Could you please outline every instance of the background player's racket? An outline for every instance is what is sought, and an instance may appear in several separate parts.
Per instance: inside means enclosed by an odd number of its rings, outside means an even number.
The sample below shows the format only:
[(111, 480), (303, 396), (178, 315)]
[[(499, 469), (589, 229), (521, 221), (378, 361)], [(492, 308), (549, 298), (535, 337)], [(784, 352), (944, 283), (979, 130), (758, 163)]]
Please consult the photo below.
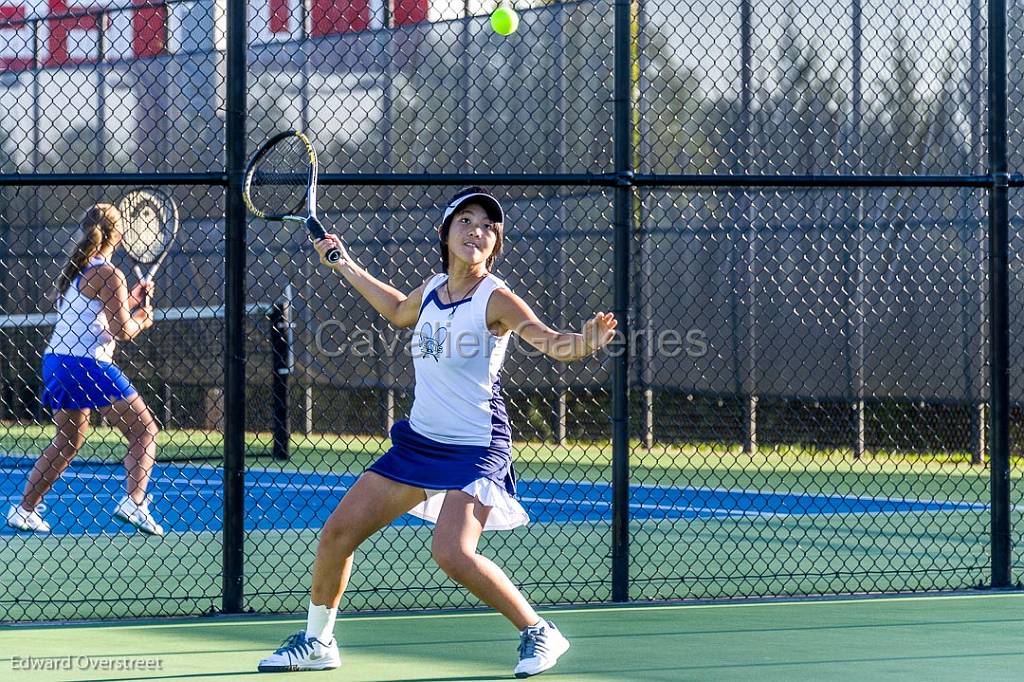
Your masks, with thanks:
[[(243, 199), (249, 211), (255, 216), (266, 220), (279, 221), (295, 226), (304, 225), (312, 241), (326, 238), (326, 232), (316, 216), (318, 163), (316, 151), (307, 137), (299, 131), (286, 131), (272, 136), (256, 153), (248, 163), (243, 182)], [(340, 260), (341, 254), (338, 249), (331, 249), (326, 255), (326, 260), (333, 263)]]
[[(133, 269), (139, 280), (151, 282), (174, 242), (179, 228), (178, 208), (172, 198), (160, 190), (148, 187), (131, 191), (117, 204), (122, 218), (123, 245), (134, 263)], [(144, 307), (150, 304), (150, 295), (148, 291), (141, 302)], [(144, 266), (147, 270), (145, 276), (141, 273)]]

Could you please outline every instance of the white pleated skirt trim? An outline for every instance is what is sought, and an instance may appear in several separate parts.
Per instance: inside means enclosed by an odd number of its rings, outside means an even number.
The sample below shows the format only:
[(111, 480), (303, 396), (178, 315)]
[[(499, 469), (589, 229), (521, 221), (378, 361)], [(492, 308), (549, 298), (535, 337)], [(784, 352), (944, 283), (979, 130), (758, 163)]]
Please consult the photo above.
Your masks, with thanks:
[[(502, 530), (509, 530), (529, 523), (529, 517), (522, 505), (501, 486), (489, 479), (480, 478), (462, 488), (462, 491), (476, 498), (483, 505), (491, 508), (483, 531)], [(444, 501), (446, 490), (423, 489), (428, 498), (409, 511), (410, 514), (432, 523), (436, 523)]]

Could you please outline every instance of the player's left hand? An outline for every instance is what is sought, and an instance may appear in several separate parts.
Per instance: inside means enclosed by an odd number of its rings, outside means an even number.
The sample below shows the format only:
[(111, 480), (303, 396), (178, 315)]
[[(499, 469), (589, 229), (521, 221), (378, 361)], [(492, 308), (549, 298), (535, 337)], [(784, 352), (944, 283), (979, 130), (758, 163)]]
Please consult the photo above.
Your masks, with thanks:
[(588, 348), (593, 352), (608, 345), (614, 337), (614, 332), (617, 326), (617, 321), (612, 313), (598, 312), (593, 318), (587, 321), (584, 325), (581, 333)]

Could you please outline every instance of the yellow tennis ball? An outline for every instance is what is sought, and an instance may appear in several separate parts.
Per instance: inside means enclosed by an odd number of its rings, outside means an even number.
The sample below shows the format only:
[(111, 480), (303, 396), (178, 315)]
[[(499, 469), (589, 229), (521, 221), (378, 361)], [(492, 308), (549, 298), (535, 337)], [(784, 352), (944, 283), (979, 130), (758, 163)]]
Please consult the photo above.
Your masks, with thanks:
[(505, 36), (509, 35), (515, 32), (519, 25), (519, 19), (518, 15), (513, 9), (506, 7), (499, 7), (490, 17), (491, 28), (498, 34)]

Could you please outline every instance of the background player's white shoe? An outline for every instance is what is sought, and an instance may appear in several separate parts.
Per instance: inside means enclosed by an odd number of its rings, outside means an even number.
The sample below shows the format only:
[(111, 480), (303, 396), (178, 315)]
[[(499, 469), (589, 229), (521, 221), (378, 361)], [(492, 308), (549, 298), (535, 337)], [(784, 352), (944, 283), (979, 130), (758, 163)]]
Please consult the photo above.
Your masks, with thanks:
[(550, 621), (542, 621), (540, 625), (528, 627), (521, 632), (521, 640), (519, 648), (520, 660), (514, 671), (515, 678), (524, 678), (544, 672), (554, 666), (557, 662), (559, 657), (568, 650), (570, 643)]
[(25, 510), (20, 504), (13, 504), (7, 515), (7, 525), (18, 530), (40, 533), (48, 533), (52, 530), (49, 525), (41, 516), (38, 512), (46, 508), (43, 505), (39, 505), (32, 511)]
[(156, 522), (149, 509), (149, 498), (147, 497), (141, 505), (134, 502), (129, 496), (125, 496), (117, 505), (113, 514), (118, 519), (135, 527), (140, 531), (147, 534), (158, 536), (164, 536), (164, 529)]
[(300, 631), (284, 641), (281, 647), (272, 654), (259, 661), (258, 672), (283, 672), (325, 670), (334, 669), (340, 667), (341, 661), (336, 639), (332, 639), (329, 643), (325, 644), (314, 638), (307, 639), (304, 631)]

